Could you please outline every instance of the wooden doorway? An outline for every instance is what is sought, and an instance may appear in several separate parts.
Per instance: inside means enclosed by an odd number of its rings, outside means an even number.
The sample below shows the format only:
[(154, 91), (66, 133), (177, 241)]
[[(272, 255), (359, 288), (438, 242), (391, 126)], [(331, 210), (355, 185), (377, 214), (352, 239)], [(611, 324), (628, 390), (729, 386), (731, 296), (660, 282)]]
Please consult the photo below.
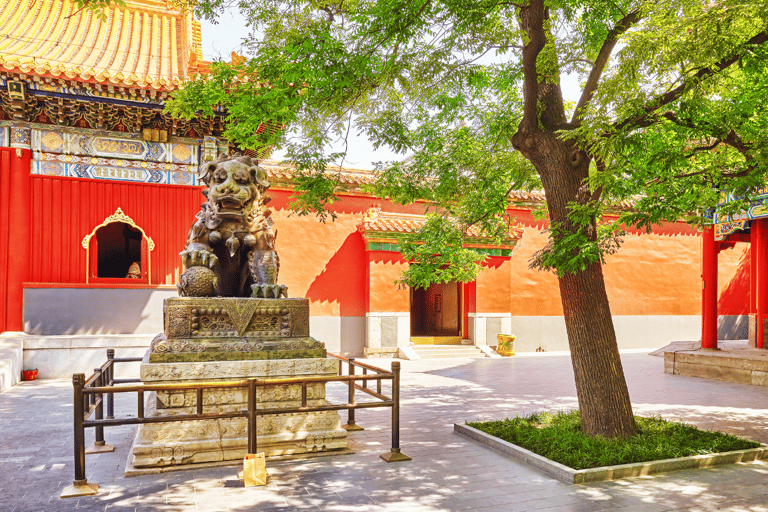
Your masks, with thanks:
[(452, 281), (447, 283), (433, 284), (427, 288), (411, 288), (410, 299), (411, 339), (415, 344), (461, 344), (461, 286), (459, 282)]

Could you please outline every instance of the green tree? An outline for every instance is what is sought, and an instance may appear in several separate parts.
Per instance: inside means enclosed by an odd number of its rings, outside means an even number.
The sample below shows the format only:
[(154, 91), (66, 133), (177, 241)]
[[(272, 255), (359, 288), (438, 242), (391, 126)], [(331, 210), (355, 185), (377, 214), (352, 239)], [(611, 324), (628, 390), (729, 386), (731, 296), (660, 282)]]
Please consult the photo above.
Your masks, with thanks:
[[(609, 437), (634, 435), (635, 429), (602, 273), (603, 256), (618, 249), (622, 225), (649, 229), (653, 224), (685, 218), (701, 226), (705, 209), (715, 206), (721, 190), (746, 198), (766, 180), (766, 73), (768, 2), (759, 0), (243, 0), (236, 2), (252, 28), (247, 59), (236, 64), (214, 63), (211, 75), (186, 85), (168, 105), (174, 115), (212, 115), (212, 105), (222, 105), (229, 111), (227, 136), (244, 147), (282, 146), (301, 171), (295, 207), (301, 212), (322, 211), (323, 205), (335, 199), (333, 175), (323, 174), (329, 163), (343, 161), (343, 152), (328, 153), (329, 145), (354, 130), (411, 158), (381, 166), (377, 193), (405, 203), (425, 198), (434, 204), (423, 246), (411, 246), (405, 253), (420, 265), (412, 265), (404, 281), (413, 284), (474, 275), (478, 260), (460, 248), (463, 235), (471, 224), (496, 237), (508, 228), (507, 199), (512, 189), (544, 188), (551, 240), (532, 265), (557, 272), (584, 432)], [(560, 81), (568, 74), (581, 80), (581, 95), (576, 103), (564, 101)], [(635, 201), (635, 209), (622, 212), (616, 224), (601, 222), (604, 210), (623, 200)], [(226, 0), (198, 0), (197, 13), (214, 19)], [(256, 130), (265, 119), (287, 128), (282, 132)], [(447, 262), (463, 269), (447, 276), (434, 272)]]

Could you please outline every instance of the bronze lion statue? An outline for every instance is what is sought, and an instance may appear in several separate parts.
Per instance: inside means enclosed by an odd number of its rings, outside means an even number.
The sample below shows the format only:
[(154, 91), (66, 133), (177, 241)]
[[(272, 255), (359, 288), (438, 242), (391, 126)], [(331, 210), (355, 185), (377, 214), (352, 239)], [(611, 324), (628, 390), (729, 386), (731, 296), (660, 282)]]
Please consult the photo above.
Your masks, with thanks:
[(271, 211), (265, 207), (271, 199), (264, 194), (269, 187), (267, 172), (247, 156), (236, 155), (232, 157), (221, 154), (216, 161), (203, 164), (198, 174), (206, 187), (202, 192), (206, 199), (196, 217), (196, 221), (190, 229), (185, 249), (180, 254), (186, 269), (177, 285), (180, 296), (211, 297), (274, 297), (287, 296), (287, 288), (277, 284), (279, 260), (275, 245), (277, 230), (272, 231)]

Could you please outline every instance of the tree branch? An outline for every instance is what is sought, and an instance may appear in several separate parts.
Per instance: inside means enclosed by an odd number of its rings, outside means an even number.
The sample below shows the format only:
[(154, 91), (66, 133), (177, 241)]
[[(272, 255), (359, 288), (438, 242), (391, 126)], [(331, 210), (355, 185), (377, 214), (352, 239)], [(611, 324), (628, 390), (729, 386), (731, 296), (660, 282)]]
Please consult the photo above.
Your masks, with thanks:
[(385, 35), (382, 39), (371, 48), (370, 48), (366, 56), (371, 56), (375, 51), (393, 36), (400, 32), (401, 32), (408, 28), (414, 23), (418, 20), (421, 15), (427, 8), (430, 4), (432, 0), (426, 0), (412, 18), (408, 22), (401, 26), (397, 30), (393, 30)]
[[(743, 177), (748, 175), (754, 170), (754, 166), (750, 165), (745, 170), (737, 172), (725, 172), (721, 173), (721, 177), (730, 178)], [(671, 179), (675, 179), (684, 178), (702, 175), (711, 172), (711, 169), (704, 169), (687, 173), (682, 173), (671, 176)], [(666, 182), (669, 180), (659, 177), (658, 177), (646, 182), (646, 186), (653, 184), (661, 184)]]
[[(614, 123), (613, 127), (617, 130), (629, 129), (643, 126), (643, 122), (652, 117), (653, 111), (676, 100), (692, 85), (698, 84), (707, 78), (720, 72), (737, 62), (739, 58), (738, 53), (734, 53), (729, 56), (725, 57), (711, 66), (699, 70), (687, 80), (677, 87), (655, 97), (643, 106), (640, 113), (630, 117), (620, 122)], [(743, 46), (752, 45), (760, 45), (768, 42), (768, 31), (762, 31), (757, 34), (745, 42)]]
[(701, 146), (691, 149), (689, 153), (685, 157), (686, 159), (691, 158), (698, 152), (711, 150), (717, 147), (722, 141), (716, 139), (715, 142), (708, 146)]
[(544, 29), (545, 10), (543, 0), (531, 0), (529, 5), (520, 9), (519, 22), (522, 31), (526, 33), (529, 39), (522, 52), (523, 76), (523, 95), (524, 101), (523, 118), (520, 125), (520, 132), (533, 132), (538, 126), (538, 117), (537, 108), (539, 88), (538, 84), (537, 59), (539, 54), (546, 45), (546, 35)]
[(579, 117), (591, 99), (595, 91), (607, 63), (620, 35), (624, 33), (642, 18), (639, 9), (631, 12), (618, 21), (614, 27), (609, 31), (603, 44), (593, 65), (581, 96), (575, 109), (571, 120), (571, 124), (577, 126), (580, 124)]

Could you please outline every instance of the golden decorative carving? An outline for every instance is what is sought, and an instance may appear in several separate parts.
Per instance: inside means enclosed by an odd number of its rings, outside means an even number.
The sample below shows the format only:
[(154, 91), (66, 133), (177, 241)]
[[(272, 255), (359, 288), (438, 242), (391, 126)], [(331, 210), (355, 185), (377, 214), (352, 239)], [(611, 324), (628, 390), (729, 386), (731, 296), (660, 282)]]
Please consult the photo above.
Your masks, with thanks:
[[(127, 224), (141, 232), (142, 238), (146, 238), (149, 252), (155, 249), (155, 245), (154, 241), (145, 232), (142, 228), (138, 225), (118, 207), (114, 213), (106, 218), (102, 223), (95, 227), (91, 233), (85, 236), (82, 242), (82, 246), (87, 250), (86, 261), (86, 283), (89, 283), (90, 273), (89, 269), (90, 261), (90, 241), (99, 229), (111, 223), (120, 222)], [(147, 259), (148, 263), (147, 267), (147, 275), (151, 277), (151, 254), (147, 254)]]

